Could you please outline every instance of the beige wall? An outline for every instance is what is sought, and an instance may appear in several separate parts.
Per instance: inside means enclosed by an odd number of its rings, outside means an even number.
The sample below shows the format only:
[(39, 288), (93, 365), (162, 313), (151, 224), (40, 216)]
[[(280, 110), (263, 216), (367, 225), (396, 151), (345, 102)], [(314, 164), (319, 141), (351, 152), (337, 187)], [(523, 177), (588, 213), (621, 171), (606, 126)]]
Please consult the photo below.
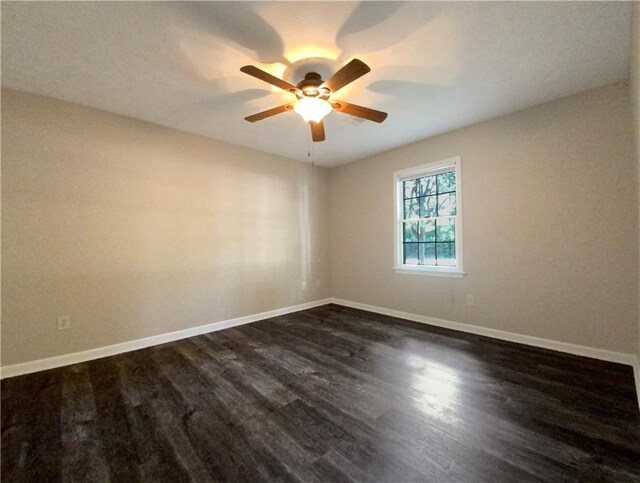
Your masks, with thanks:
[[(640, 2), (635, 1), (633, 5), (632, 10), (632, 39), (631, 52), (630, 75), (630, 82), (634, 111), (634, 130), (636, 150), (635, 154), (637, 167), (638, 205), (640, 209)], [(639, 312), (638, 323), (638, 333), (639, 337), (638, 344), (638, 356), (640, 359), (640, 314)], [(640, 401), (640, 374), (639, 372), (637, 383), (639, 386), (638, 396)], [(639, 279), (640, 277), (640, 265), (639, 267)], [(640, 218), (639, 220), (639, 230), (640, 228)], [(636, 369), (640, 372), (640, 367)]]
[[(98, 347), (332, 296), (399, 310), (609, 350), (631, 352), (638, 350), (638, 217), (629, 90), (622, 84), (595, 90), (463, 129), (328, 171), (323, 169), (55, 100), (9, 90), (2, 91), (2, 365), (6, 365)], [(464, 206), (465, 268), (468, 273), (462, 280), (393, 273), (393, 171), (458, 155), (462, 157)], [(55, 331), (55, 316), (69, 314), (73, 320), (71, 332)], [(465, 306), (465, 294), (476, 295), (476, 306)]]
[[(635, 353), (638, 340), (638, 212), (629, 95), (627, 86), (620, 84), (586, 92), (397, 149), (331, 170), (331, 197), (332, 294), (336, 297), (402, 311), (614, 351)], [(464, 205), (464, 267), (468, 275), (459, 279), (393, 273), (393, 190), (392, 175), (393, 171), (461, 155)], [(465, 294), (475, 294), (476, 306), (466, 306)]]
[[(3, 89), (2, 106), (2, 364), (7, 365), (107, 345), (329, 297), (328, 171), (298, 162), (167, 129), (120, 116), (38, 96)], [(72, 330), (58, 333), (55, 326), (57, 315), (71, 315)], [(307, 290), (301, 290), (301, 279), (307, 279)]]

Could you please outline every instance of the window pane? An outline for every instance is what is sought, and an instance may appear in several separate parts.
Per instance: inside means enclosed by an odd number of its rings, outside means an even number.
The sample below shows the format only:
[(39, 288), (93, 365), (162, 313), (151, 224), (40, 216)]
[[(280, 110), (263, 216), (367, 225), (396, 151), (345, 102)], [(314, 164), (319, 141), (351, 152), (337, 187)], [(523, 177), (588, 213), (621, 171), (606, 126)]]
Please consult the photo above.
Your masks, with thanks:
[(420, 217), (425, 218), (432, 217), (436, 217), (436, 196), (428, 196), (419, 198), (420, 202)]
[(404, 227), (403, 232), (403, 242), (418, 242), (418, 221), (408, 221), (403, 223)]
[(456, 170), (455, 166), (439, 164), (433, 166), (433, 171), (414, 171), (415, 178), (402, 180), (398, 187), (402, 192), (400, 209), (402, 210), (400, 223), (402, 250), (398, 263), (414, 266), (439, 267), (456, 267), (460, 261), (456, 259), (456, 243), (460, 242), (461, 233), (456, 233), (456, 222), (459, 214), (457, 184)]
[(435, 242), (435, 221), (419, 221), (419, 242)]
[(408, 180), (403, 182), (404, 199), (410, 198), (419, 196), (418, 179), (414, 179), (412, 180)]
[(437, 210), (438, 216), (449, 216), (456, 215), (456, 193), (450, 193), (448, 194), (444, 194), (438, 195), (437, 199), (438, 203), (438, 208)]
[(436, 176), (426, 176), (428, 177), (419, 178), (419, 194), (421, 196), (428, 196), (436, 194)]
[(418, 199), (417, 198), (413, 199), (408, 199), (404, 200), (404, 208), (403, 217), (404, 219), (415, 218), (419, 218), (419, 206)]
[(436, 225), (436, 242), (455, 241), (455, 223), (453, 218), (437, 220)]
[(419, 263), (418, 256), (418, 243), (403, 243), (404, 253), (404, 264), (409, 265), (416, 265)]
[(451, 171), (437, 175), (437, 183), (438, 193), (448, 192), (455, 191), (456, 187), (455, 178), (455, 171)]
[(419, 259), (421, 265), (436, 265), (435, 248), (435, 243), (419, 243)]
[(456, 264), (455, 259), (455, 242), (445, 242), (443, 243), (436, 243), (437, 261), (438, 265), (450, 266)]

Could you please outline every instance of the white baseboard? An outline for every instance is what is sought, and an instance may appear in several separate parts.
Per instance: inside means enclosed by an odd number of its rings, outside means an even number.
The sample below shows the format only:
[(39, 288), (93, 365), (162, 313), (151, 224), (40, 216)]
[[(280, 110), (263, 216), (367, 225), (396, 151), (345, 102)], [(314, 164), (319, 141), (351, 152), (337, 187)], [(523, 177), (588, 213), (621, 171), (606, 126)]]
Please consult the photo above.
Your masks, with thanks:
[(630, 365), (637, 371), (638, 359), (634, 354), (623, 353), (594, 348), (525, 335), (494, 329), (477, 326), (441, 319), (404, 312), (346, 300), (335, 298), (331, 298), (332, 303), (345, 306), (426, 324), (460, 331), (527, 345), (611, 362)]
[(331, 303), (331, 299), (324, 299), (315, 301), (236, 318), (172, 332), (116, 344), (58, 356), (5, 366), (0, 369), (0, 378), (7, 378), (92, 360), (132, 351), (194, 336), (217, 331), (303, 310)]
[(640, 359), (634, 354), (623, 353), (594, 348), (509, 332), (420, 315), (375, 306), (331, 297), (331, 303), (417, 322), (493, 338), (556, 351), (632, 366), (634, 373), (636, 392), (640, 409)]
[(636, 355), (599, 349), (477, 326), (399, 311), (336, 298), (329, 298), (218, 322), (168, 333), (49, 358), (0, 367), (0, 378), (7, 378), (92, 360), (127, 352), (254, 322), (331, 303), (417, 322), (522, 344), (617, 363), (633, 366), (639, 406), (640, 406), (640, 361)]

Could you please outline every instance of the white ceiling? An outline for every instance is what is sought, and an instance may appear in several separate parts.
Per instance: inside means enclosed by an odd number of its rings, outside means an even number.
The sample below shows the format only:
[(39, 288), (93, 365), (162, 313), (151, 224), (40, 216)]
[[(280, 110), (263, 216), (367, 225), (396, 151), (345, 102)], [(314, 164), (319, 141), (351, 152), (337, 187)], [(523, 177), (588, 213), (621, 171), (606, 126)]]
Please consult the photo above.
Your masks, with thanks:
[[(2, 2), (2, 85), (58, 98), (295, 159), (307, 160), (310, 146), (314, 160), (323, 166), (337, 165), (470, 124), (588, 89), (628, 78), (631, 3), (531, 2), (488, 3), (366, 2), (130, 2)], [(368, 64), (373, 71), (342, 90), (335, 98), (389, 112), (389, 118), (381, 125), (333, 112), (325, 120), (327, 141), (311, 144), (308, 126), (292, 111), (251, 125), (242, 119), (247, 115), (286, 103), (292, 96), (238, 71), (241, 66), (251, 63), (278, 76), (292, 73), (286, 68), (305, 56), (331, 58), (337, 67), (356, 56)]]

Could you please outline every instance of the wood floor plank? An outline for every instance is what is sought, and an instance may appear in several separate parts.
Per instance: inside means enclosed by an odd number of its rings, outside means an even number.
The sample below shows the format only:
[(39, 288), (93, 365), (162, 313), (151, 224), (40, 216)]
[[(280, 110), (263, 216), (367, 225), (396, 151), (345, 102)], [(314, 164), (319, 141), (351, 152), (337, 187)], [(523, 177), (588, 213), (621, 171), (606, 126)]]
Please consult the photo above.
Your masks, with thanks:
[(63, 458), (61, 462), (63, 481), (88, 481), (105, 482), (110, 480), (108, 464), (104, 456), (103, 439), (99, 433), (100, 427), (98, 420), (94, 390), (91, 383), (88, 364), (77, 364), (62, 371), (64, 383), (63, 388), (63, 402), (60, 418), (62, 428), (61, 441), (63, 448)]
[(358, 482), (421, 481), (449, 482), (512, 481), (640, 481), (640, 421), (632, 372), (629, 367), (486, 338), (335, 305), (329, 305), (121, 355), (2, 381), (2, 482), (108, 481), (177, 482), (249, 481)]

